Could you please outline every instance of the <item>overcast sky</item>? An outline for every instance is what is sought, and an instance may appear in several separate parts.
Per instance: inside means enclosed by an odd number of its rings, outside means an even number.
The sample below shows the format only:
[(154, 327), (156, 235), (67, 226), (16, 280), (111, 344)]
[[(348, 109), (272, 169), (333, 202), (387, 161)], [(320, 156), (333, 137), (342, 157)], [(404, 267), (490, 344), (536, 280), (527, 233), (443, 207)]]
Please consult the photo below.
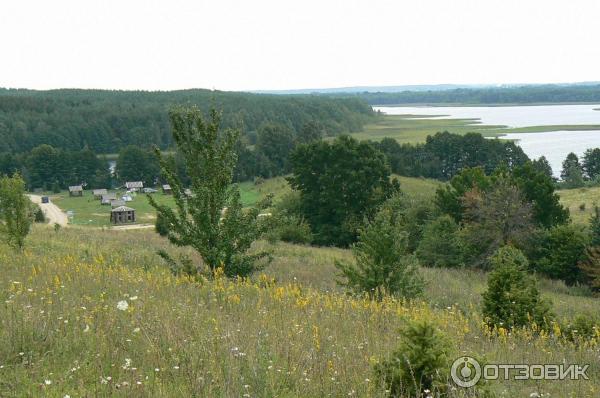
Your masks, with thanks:
[(39, 0), (0, 0), (0, 86), (43, 89), (65, 87), (163, 90), (189, 88), (211, 88), (230, 90), (314, 88), (351, 86), (456, 83), (522, 83), (600, 81), (600, 1), (596, 0), (339, 0), (237, 0), (166, 0), (162, 1), (140, 0)]

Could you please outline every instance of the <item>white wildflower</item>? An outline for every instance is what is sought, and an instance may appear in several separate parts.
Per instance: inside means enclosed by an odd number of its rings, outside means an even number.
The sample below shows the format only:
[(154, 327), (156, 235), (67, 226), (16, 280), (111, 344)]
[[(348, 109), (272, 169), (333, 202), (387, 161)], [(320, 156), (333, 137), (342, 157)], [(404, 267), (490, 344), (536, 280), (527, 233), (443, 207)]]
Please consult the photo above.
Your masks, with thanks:
[(122, 300), (117, 303), (117, 309), (121, 310), (122, 311), (126, 311), (129, 307), (129, 305), (127, 301), (126, 300)]

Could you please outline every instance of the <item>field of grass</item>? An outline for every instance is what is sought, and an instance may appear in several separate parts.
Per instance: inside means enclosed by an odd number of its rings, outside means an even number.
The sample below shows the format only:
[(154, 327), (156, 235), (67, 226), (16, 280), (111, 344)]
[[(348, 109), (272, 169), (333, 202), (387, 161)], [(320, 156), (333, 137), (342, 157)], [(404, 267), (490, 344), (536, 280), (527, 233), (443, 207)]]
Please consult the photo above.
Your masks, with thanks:
[[(95, 199), (90, 191), (85, 191), (83, 197), (70, 197), (68, 192), (64, 191), (59, 194), (49, 194), (52, 201), (64, 211), (72, 211), (74, 215), (70, 224), (100, 227), (110, 225), (110, 206), (106, 205), (101, 205), (99, 199)], [(257, 185), (251, 182), (246, 182), (239, 184), (242, 203), (246, 206), (252, 206), (262, 199), (268, 194), (273, 193), (275, 198), (286, 193), (290, 189), (285, 178), (281, 177), (266, 180), (262, 183)], [(127, 203), (127, 206), (134, 208), (136, 212), (137, 223), (142, 224), (153, 223), (155, 219), (155, 212), (144, 194), (137, 194), (132, 201)], [(163, 194), (160, 192), (153, 194), (158, 203), (170, 205), (174, 204), (172, 196)], [(125, 192), (117, 191), (119, 197)]]
[[(575, 223), (586, 224), (588, 223), (593, 211), (595, 205), (600, 205), (600, 187), (583, 187), (585, 188), (567, 189), (558, 191), (563, 205), (569, 209), (572, 218)], [(583, 209), (579, 208), (583, 205)]]
[(495, 137), (510, 133), (529, 133), (566, 130), (600, 130), (600, 125), (566, 125), (534, 126), (518, 128), (507, 128), (503, 126), (485, 125), (479, 123), (478, 119), (436, 119), (418, 118), (414, 115), (382, 115), (377, 118), (375, 122), (365, 125), (363, 131), (351, 134), (358, 139), (366, 139), (378, 141), (384, 138), (394, 138), (400, 143), (417, 143), (424, 142), (427, 136), (438, 132), (447, 131), (457, 134), (464, 134), (470, 132), (477, 132), (486, 137)]
[[(591, 364), (589, 381), (528, 381), (494, 382), (489, 387), (501, 397), (529, 397), (533, 392), (551, 397), (597, 397), (600, 391), (598, 339), (575, 345), (560, 337), (560, 330), (537, 337), (524, 330), (498, 336), (485, 332), (479, 312), (480, 294), (485, 284), (485, 274), (455, 270), (424, 270), (428, 285), (424, 301), (409, 303), (388, 299), (381, 303), (352, 298), (340, 293), (335, 283), (334, 259), (351, 257), (347, 250), (261, 243), (256, 246), (273, 250), (274, 262), (250, 281), (232, 282), (221, 279), (200, 284), (172, 276), (155, 253), (158, 248), (181, 252), (151, 231), (114, 231), (73, 227), (54, 232), (48, 227), (36, 226), (23, 255), (0, 246), (0, 369), (0, 396), (91, 396), (308, 397), (327, 396), (384, 397), (386, 392), (378, 386), (371, 370), (374, 364), (386, 358), (398, 344), (398, 330), (406, 320), (428, 320), (435, 323), (451, 342), (454, 356), (472, 355), (495, 363), (568, 363)], [(575, 292), (561, 284), (543, 282), (542, 293), (553, 301), (556, 314), (561, 318), (580, 313), (600, 314), (596, 299), (574, 296)], [(454, 390), (450, 397), (466, 396), (463, 390)]]
[[(85, 191), (83, 197), (70, 197), (67, 191), (57, 194), (49, 194), (52, 201), (64, 211), (72, 211), (74, 215), (70, 224), (82, 226), (105, 227), (110, 226), (110, 206), (100, 204), (99, 200), (94, 198), (90, 191)], [(266, 179), (262, 183), (244, 182), (239, 184), (242, 203), (246, 206), (251, 206), (263, 199), (269, 194), (274, 194), (274, 201), (292, 190), (284, 177), (276, 177), (271, 179)], [(432, 195), (441, 183), (437, 181), (428, 179), (396, 176), (400, 180), (402, 190), (408, 194), (419, 197), (427, 197)], [(150, 224), (155, 222), (155, 212), (148, 202), (146, 195), (138, 194), (126, 205), (135, 209), (138, 224)], [(173, 205), (173, 197), (160, 192), (152, 195), (161, 204)], [(117, 193), (123, 194), (123, 190)]]

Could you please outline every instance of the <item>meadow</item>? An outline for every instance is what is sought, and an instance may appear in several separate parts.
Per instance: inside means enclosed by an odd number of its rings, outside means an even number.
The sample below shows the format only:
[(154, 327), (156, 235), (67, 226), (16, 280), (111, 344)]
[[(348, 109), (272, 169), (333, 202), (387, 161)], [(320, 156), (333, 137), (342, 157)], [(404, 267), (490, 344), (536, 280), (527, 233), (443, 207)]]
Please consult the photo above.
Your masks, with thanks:
[[(84, 191), (84, 197), (70, 197), (66, 190), (58, 194), (48, 193), (50, 200), (63, 210), (74, 212), (70, 223), (74, 225), (98, 227), (105, 227), (110, 226), (110, 205), (101, 205), (100, 199), (95, 199), (90, 191)], [(271, 193), (277, 198), (290, 190), (285, 177), (276, 177), (257, 184), (246, 182), (239, 184), (242, 203), (246, 206), (252, 206)], [(153, 224), (156, 218), (155, 211), (151, 206), (145, 194), (138, 194), (133, 196), (133, 200), (125, 205), (136, 209), (137, 224)], [(159, 191), (152, 195), (159, 204), (174, 206), (174, 201), (172, 195), (166, 195)], [(119, 197), (124, 194), (124, 190), (113, 191)]]
[[(530, 381), (492, 382), (487, 388), (501, 397), (528, 397), (535, 393), (553, 397), (596, 397), (600, 392), (598, 361), (600, 336), (575, 343), (563, 338), (557, 324), (551, 333), (533, 334), (530, 330), (491, 335), (484, 326), (479, 311), (480, 295), (485, 285), (485, 275), (474, 271), (423, 268), (428, 285), (423, 299), (409, 303), (388, 299), (380, 303), (346, 296), (335, 283), (334, 259), (350, 259), (348, 250), (257, 242), (256, 249), (268, 248), (275, 260), (250, 280), (230, 281), (219, 277), (200, 283), (172, 275), (154, 252), (159, 248), (190, 253), (188, 249), (176, 249), (150, 230), (118, 231), (72, 227), (55, 232), (48, 226), (36, 226), (23, 254), (0, 246), (0, 287), (0, 396), (46, 396), (50, 397), (107, 396), (152, 396), (299, 397), (331, 396), (382, 397), (386, 394), (373, 377), (372, 366), (385, 359), (398, 343), (398, 329), (408, 320), (428, 320), (434, 323), (451, 341), (453, 356), (471, 355), (486, 361), (508, 363), (567, 363), (590, 364), (590, 380), (543, 382)], [(543, 296), (552, 300), (558, 319), (570, 319), (577, 313), (599, 316), (598, 302), (558, 282), (541, 281)], [(449, 396), (480, 396), (457, 388)]]

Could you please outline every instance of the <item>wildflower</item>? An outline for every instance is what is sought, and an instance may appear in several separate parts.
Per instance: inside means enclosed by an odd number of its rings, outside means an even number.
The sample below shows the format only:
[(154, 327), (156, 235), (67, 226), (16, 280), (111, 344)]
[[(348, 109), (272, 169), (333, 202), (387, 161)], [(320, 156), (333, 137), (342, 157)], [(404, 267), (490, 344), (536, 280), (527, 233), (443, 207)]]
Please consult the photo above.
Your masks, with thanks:
[(133, 333), (139, 333), (140, 332), (140, 328), (139, 327), (135, 327), (137, 328), (133, 329)]
[(47, 379), (44, 381), (45, 385), (51, 385), (52, 383), (52, 381)]
[(179, 370), (180, 367), (178, 366), (174, 366), (173, 369), (178, 370)]
[(122, 311), (126, 311), (129, 307), (129, 305), (127, 301), (126, 300), (122, 300), (117, 303), (117, 309), (121, 310)]
[(131, 299), (129, 300), (134, 301), (138, 299), (138, 296), (133, 296), (129, 298)]

